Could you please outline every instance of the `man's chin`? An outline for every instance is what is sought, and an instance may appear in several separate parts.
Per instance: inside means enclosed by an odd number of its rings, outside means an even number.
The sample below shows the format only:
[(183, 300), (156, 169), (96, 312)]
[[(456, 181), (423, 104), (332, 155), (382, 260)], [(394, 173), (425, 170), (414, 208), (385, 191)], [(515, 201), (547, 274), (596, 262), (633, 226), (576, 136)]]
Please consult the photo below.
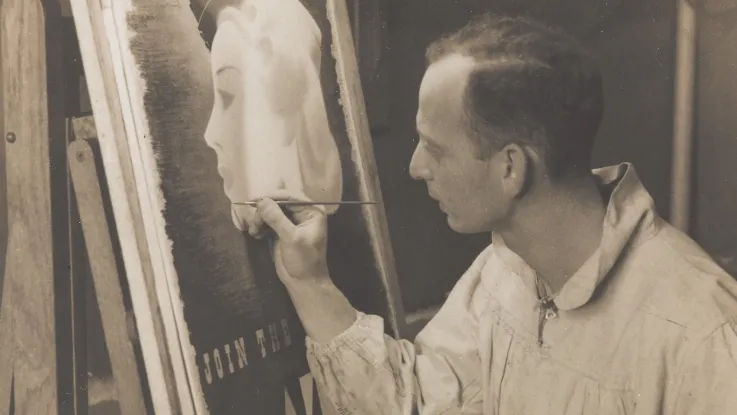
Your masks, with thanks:
[(446, 214), (446, 219), (447, 223), (451, 230), (461, 234), (467, 234), (476, 233), (468, 229), (468, 226), (461, 221), (449, 214)]
[(484, 227), (475, 226), (450, 215), (446, 214), (447, 223), (450, 229), (460, 234), (469, 234), (467, 235), (475, 234), (491, 232), (492, 231)]

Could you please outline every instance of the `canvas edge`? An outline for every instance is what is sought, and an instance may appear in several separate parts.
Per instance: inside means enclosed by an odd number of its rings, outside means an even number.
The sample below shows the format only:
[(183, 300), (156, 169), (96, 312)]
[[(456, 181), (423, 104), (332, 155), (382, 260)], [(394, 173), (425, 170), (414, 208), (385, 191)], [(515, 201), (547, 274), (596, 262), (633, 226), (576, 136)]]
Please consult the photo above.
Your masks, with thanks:
[(103, 23), (103, 6), (100, 0), (70, 0), (91, 100), (101, 154), (105, 168), (112, 206), (119, 236), (128, 285), (131, 292), (143, 292), (147, 295), (130, 295), (136, 320), (153, 409), (157, 413), (174, 413), (178, 408), (167, 381), (171, 376), (169, 362), (163, 362), (164, 356), (170, 356), (163, 348), (162, 333), (157, 333), (156, 322), (160, 317), (157, 312), (157, 304), (150, 297), (147, 287), (147, 278), (142, 256), (135, 229), (136, 217), (133, 201), (128, 194), (124, 157), (127, 153), (121, 142), (126, 135), (125, 127), (122, 122), (119, 91), (116, 80), (108, 78), (113, 65), (110, 42)]
[(372, 200), (380, 203), (376, 205), (363, 205), (363, 215), (366, 220), (377, 267), (381, 275), (383, 287), (387, 292), (389, 323), (396, 337), (401, 337), (405, 330), (404, 312), (388, 227), (378, 175), (371, 136), (356, 55), (347, 8), (346, 0), (326, 0), (326, 10), (331, 29), (332, 37), (331, 51), (336, 62), (336, 71), (340, 94), (340, 103), (345, 119), (347, 133), (352, 146), (360, 197), (364, 200)]
[[(166, 232), (166, 222), (164, 216), (165, 200), (161, 186), (161, 178), (158, 171), (156, 156), (151, 145), (149, 124), (145, 108), (144, 98), (147, 91), (147, 84), (131, 51), (131, 39), (135, 36), (128, 24), (128, 17), (136, 10), (131, 0), (116, 0), (110, 2), (121, 55), (126, 88), (132, 119), (132, 126), (135, 130), (135, 143), (130, 143), (131, 157), (136, 168), (136, 182), (141, 200), (141, 209), (149, 213), (142, 218), (144, 222), (148, 221), (148, 226), (144, 225), (152, 257), (156, 257), (159, 261), (152, 261), (155, 267), (154, 275), (160, 275), (167, 284), (157, 284), (156, 289), (162, 308), (166, 307), (170, 314), (164, 321), (171, 356), (176, 352), (179, 359), (172, 359), (172, 363), (180, 399), (182, 413), (209, 414), (202, 388), (196, 358), (196, 352), (189, 338), (190, 334), (184, 315), (184, 308), (172, 251), (173, 244)], [(182, 8), (181, 2), (171, 1), (165, 2), (160, 7)], [(185, 10), (189, 10), (188, 3)]]

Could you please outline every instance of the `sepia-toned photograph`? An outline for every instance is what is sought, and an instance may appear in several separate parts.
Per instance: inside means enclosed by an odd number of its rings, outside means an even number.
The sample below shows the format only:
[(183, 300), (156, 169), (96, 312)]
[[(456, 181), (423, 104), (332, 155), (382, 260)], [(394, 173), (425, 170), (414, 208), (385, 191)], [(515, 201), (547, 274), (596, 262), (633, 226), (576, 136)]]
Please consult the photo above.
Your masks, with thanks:
[(737, 163), (737, 0), (82, 0), (0, 0), (0, 383), (0, 415), (238, 415), (439, 414), (530, 415), (737, 415)]

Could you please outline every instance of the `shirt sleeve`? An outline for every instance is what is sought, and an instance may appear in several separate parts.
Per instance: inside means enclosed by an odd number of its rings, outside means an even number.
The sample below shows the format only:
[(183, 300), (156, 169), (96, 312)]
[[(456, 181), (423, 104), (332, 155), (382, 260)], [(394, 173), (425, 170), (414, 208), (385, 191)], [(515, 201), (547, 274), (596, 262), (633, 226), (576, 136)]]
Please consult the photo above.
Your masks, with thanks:
[(477, 260), (456, 285), (441, 309), (420, 333), (414, 343), (393, 338), (384, 333), (384, 320), (379, 316), (360, 313), (352, 326), (343, 333), (326, 343), (317, 343), (307, 337), (307, 355), (310, 368), (321, 396), (338, 414), (389, 414), (393, 415), (482, 414), (481, 361), (478, 351), (478, 311), (480, 306), (476, 289), (479, 279), (481, 261)]
[(706, 338), (699, 346), (681, 371), (680, 376), (682, 383), (678, 393), (674, 415), (699, 415), (703, 414), (718, 415), (732, 415), (737, 414), (737, 322), (733, 321), (721, 326)]

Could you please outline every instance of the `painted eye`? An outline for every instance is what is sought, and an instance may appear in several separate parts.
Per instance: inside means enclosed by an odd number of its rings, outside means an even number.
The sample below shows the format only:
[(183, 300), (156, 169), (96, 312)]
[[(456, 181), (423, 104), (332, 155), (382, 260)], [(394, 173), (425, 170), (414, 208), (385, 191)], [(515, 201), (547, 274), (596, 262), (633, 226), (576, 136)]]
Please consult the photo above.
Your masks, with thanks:
[(218, 94), (220, 98), (223, 105), (223, 109), (226, 110), (230, 107), (233, 102), (235, 98), (235, 95), (226, 91), (222, 90), (218, 90)]
[(223, 105), (223, 109), (228, 109), (231, 105), (241, 90), (242, 84), (241, 74), (240, 71), (233, 67), (225, 67), (217, 72), (216, 77), (217, 93)]

